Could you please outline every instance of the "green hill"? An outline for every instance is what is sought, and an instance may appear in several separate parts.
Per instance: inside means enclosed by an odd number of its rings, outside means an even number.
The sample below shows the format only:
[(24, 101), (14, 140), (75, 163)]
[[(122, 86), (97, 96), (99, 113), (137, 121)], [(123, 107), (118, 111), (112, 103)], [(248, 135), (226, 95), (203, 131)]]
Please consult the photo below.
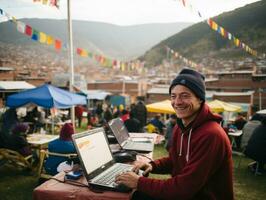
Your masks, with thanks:
[[(204, 58), (209, 57), (223, 59), (241, 59), (244, 57), (251, 57), (251, 55), (234, 45), (232, 41), (224, 38), (219, 34), (211, 29), (206, 22), (201, 22), (187, 28), (175, 35), (163, 41), (145, 53), (141, 59), (145, 60), (148, 66), (152, 66), (160, 64), (166, 57), (166, 50), (165, 46), (167, 46), (183, 55), (187, 58), (199, 62)], [(247, 5), (230, 12), (224, 13), (216, 17), (212, 18), (217, 23), (242, 41), (260, 53), (266, 53), (266, 0)]]

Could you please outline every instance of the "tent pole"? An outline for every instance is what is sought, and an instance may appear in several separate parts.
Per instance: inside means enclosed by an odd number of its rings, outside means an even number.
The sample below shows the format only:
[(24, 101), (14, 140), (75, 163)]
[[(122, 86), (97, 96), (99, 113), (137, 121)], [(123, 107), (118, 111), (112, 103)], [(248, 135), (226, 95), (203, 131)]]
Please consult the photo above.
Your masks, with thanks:
[[(74, 70), (73, 53), (73, 44), (72, 29), (72, 25), (71, 12), (71, 6), (70, 1), (72, 0), (67, 0), (67, 4), (68, 18), (68, 29), (69, 47), (69, 54), (70, 70), (70, 74), (69, 89), (72, 93), (73, 92), (74, 78)], [(74, 127), (75, 127), (75, 119), (74, 110), (74, 106), (72, 106), (71, 109), (71, 121)]]

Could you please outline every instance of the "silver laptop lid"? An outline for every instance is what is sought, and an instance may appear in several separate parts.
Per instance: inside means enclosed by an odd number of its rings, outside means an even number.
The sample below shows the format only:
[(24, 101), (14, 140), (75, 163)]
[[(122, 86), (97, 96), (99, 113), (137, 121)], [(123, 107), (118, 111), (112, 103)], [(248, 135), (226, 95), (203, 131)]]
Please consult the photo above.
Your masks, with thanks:
[(114, 119), (113, 119), (108, 123), (119, 144), (122, 146), (124, 145), (124, 142), (126, 142), (130, 136), (129, 135), (128, 131), (123, 122), (120, 118), (116, 118)]
[(85, 174), (86, 178), (90, 180), (113, 164), (114, 160), (108, 143), (103, 128), (99, 128), (91, 130), (85, 132), (79, 133), (72, 135), (73, 141), (77, 152)]

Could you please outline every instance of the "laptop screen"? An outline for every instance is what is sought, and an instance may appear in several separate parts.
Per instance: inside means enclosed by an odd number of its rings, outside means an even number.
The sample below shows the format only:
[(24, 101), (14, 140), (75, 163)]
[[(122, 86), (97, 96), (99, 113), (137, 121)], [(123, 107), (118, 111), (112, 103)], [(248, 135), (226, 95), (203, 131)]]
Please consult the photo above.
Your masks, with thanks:
[(112, 120), (109, 123), (109, 125), (112, 131), (116, 137), (117, 140), (120, 145), (129, 138), (129, 134), (128, 131), (123, 122), (120, 118), (116, 118)]
[(90, 174), (97, 169), (109, 162), (113, 160), (113, 158), (109, 148), (109, 146), (104, 134), (104, 130), (101, 128), (83, 133), (73, 135), (73, 139), (76, 147), (79, 152), (80, 159), (82, 159), (83, 165), (85, 169), (87, 174)]

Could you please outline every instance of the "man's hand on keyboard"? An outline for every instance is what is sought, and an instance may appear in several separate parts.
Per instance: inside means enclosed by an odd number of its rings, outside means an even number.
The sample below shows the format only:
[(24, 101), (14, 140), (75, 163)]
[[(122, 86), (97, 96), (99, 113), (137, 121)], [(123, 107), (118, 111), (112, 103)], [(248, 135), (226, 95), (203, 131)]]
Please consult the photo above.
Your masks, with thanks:
[(136, 172), (130, 171), (128, 172), (126, 172), (122, 173), (116, 177), (115, 181), (117, 184), (121, 184), (125, 185), (130, 188), (134, 189), (138, 188), (137, 187), (138, 180), (140, 176), (135, 173)]
[(134, 166), (132, 170), (134, 172), (138, 174), (140, 169), (144, 171), (142, 174), (143, 176), (147, 176), (149, 173), (150, 172), (152, 171), (152, 165), (150, 163), (144, 162), (137, 162)]

